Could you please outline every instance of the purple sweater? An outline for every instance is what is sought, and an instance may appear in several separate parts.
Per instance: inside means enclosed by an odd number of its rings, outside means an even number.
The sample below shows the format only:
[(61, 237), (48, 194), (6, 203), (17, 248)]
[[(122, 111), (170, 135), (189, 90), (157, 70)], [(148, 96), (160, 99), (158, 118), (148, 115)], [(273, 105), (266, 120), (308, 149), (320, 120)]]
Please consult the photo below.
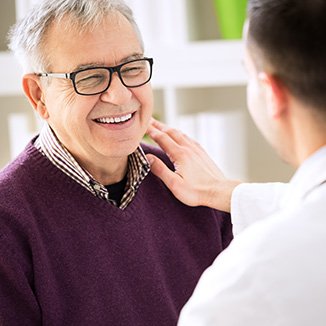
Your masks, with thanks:
[[(176, 200), (159, 179), (151, 173), (144, 180), (131, 204), (123, 211), (103, 200), (99, 199), (63, 173), (36, 149), (30, 143), (22, 154), (0, 173), (0, 326), (44, 325), (95, 326), (105, 325), (116, 326), (169, 326), (176, 325), (180, 310), (190, 296), (202, 272), (229, 243), (232, 238), (230, 215), (202, 207), (187, 207)], [(156, 149), (144, 147), (145, 152), (154, 152), (167, 161), (166, 157)]]

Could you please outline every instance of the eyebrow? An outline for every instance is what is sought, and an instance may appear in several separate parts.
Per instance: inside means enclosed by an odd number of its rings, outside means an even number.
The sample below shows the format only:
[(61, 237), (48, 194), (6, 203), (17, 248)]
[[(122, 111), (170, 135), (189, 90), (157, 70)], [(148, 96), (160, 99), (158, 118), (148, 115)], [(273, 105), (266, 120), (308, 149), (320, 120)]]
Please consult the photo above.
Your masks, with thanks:
[[(81, 64), (75, 67), (72, 71), (76, 71), (89, 68), (93, 68), (107, 66), (102, 62), (91, 62), (93, 63), (89, 63)], [(119, 64), (122, 64), (129, 61), (145, 58), (143, 53), (136, 53), (122, 59)]]

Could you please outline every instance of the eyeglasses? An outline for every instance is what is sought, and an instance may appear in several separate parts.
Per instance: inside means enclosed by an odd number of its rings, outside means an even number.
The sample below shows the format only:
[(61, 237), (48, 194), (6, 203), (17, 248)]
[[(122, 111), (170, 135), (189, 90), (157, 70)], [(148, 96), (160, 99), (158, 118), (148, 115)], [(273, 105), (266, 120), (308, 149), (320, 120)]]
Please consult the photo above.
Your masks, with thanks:
[(43, 77), (49, 77), (69, 79), (72, 81), (76, 93), (82, 95), (96, 95), (104, 92), (109, 88), (112, 78), (113, 73), (117, 72), (119, 78), (124, 86), (130, 88), (140, 87), (150, 81), (152, 74), (153, 58), (143, 58), (134, 60), (112, 67), (94, 67), (83, 69), (70, 73), (39, 73), (36, 75)]

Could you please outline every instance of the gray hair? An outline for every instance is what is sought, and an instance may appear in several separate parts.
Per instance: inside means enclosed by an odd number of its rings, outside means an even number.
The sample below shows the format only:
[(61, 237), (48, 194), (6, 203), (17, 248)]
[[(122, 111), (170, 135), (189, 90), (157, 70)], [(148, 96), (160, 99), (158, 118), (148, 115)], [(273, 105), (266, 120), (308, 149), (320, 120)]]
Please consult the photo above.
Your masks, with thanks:
[(46, 34), (53, 22), (60, 22), (65, 16), (69, 15), (69, 28), (77, 26), (80, 33), (87, 31), (99, 25), (108, 14), (115, 11), (120, 13), (130, 22), (137, 34), (143, 49), (143, 43), (140, 31), (134, 19), (132, 11), (126, 3), (122, 0), (43, 0), (42, 2), (31, 9), (25, 17), (11, 28), (8, 36), (9, 40), (9, 47), (15, 54), (23, 67), (24, 72), (38, 72), (45, 71), (49, 64), (47, 57), (42, 48)]

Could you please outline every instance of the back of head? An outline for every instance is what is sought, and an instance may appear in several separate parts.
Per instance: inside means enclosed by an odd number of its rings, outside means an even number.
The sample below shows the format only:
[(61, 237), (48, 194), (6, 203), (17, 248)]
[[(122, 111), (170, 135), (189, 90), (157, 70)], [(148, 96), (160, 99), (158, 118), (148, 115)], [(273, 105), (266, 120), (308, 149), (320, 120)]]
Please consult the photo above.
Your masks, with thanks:
[(264, 69), (273, 74), (288, 88), (290, 92), (306, 105), (311, 106), (326, 114), (326, 0), (249, 0), (248, 9), (249, 28), (248, 33), (248, 44), (258, 69)]
[(125, 16), (134, 28), (139, 38), (140, 43), (143, 45), (140, 33), (137, 24), (135, 23), (131, 9), (125, 4), (124, 0), (43, 0), (42, 2), (30, 10), (24, 18), (11, 28), (9, 35), (9, 48), (16, 54), (22, 65), (25, 72), (36, 72), (45, 71), (50, 63), (47, 62), (46, 51), (44, 51), (47, 32), (54, 22), (63, 23), (65, 17), (69, 17), (69, 25), (65, 28), (76, 28), (80, 34), (97, 26), (111, 13), (115, 11)]

